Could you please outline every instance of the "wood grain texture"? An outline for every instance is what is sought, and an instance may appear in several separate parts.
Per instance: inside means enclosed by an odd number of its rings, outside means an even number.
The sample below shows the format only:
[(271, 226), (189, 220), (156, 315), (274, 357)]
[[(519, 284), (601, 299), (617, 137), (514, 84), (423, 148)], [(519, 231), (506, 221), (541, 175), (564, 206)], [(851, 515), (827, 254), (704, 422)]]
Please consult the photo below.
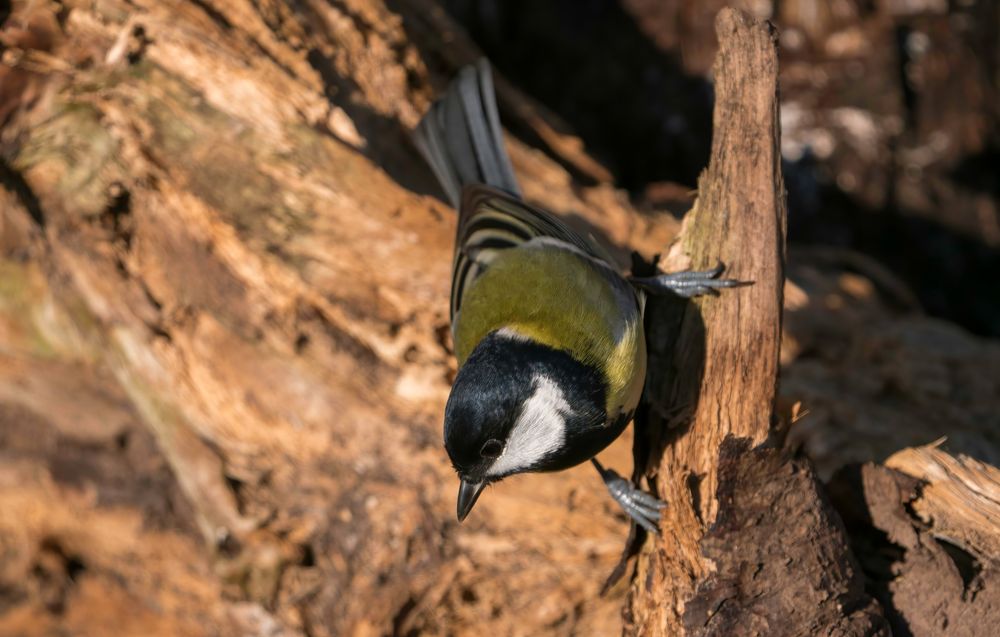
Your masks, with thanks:
[[(674, 269), (686, 262), (700, 270), (724, 261), (729, 277), (753, 281), (755, 285), (688, 303), (658, 300), (651, 303), (646, 320), (651, 351), (647, 393), (649, 411), (641, 416), (649, 457), (637, 457), (637, 466), (668, 505), (661, 524), (662, 535), (644, 543), (626, 609), (626, 633), (639, 635), (770, 634), (875, 634), (884, 630), (884, 622), (865, 594), (841, 529), (807, 466), (755, 451), (774, 434), (773, 417), (779, 366), (786, 214), (779, 145), (776, 35), (771, 25), (727, 8), (716, 17), (719, 50), (713, 70), (716, 92), (711, 162), (699, 181), (699, 195), (665, 268)], [(839, 598), (853, 600), (849, 609), (825, 601)], [(814, 600), (800, 607), (795, 600)], [(757, 574), (746, 580), (747, 569)]]
[[(460, 65), (475, 58), (434, 55), (429, 69), (422, 52), (445, 35), (412, 29), (420, 17), (376, 0), (283, 2), (102, 0), (96, 3), (15, 1), (10, 17), (1, 11), (0, 122), (0, 454), (0, 634), (361, 635), (549, 632), (607, 634), (618, 629), (621, 599), (597, 598), (602, 575), (610, 569), (626, 526), (590, 466), (552, 476), (525, 476), (491, 489), (466, 525), (453, 519), (457, 480), (441, 444), (441, 416), (455, 367), (446, 325), (455, 213), (440, 201), (433, 176), (409, 140), (409, 130)], [(676, 224), (643, 220), (608, 183), (580, 189), (557, 163), (511, 139), (510, 152), (531, 201), (558, 212), (570, 210), (591, 228), (607, 228), (620, 253), (630, 233), (654, 236)], [(627, 466), (629, 444), (624, 440), (607, 458), (608, 465)]]
[[(773, 28), (737, 11), (723, 10), (715, 23), (721, 47), (713, 70), (716, 95), (711, 163), (700, 179), (698, 199), (685, 221), (680, 246), (693, 268), (707, 268), (722, 260), (727, 266), (727, 276), (755, 282), (717, 298), (705, 297), (681, 308), (672, 300), (652, 300), (648, 314), (650, 369), (646, 390), (653, 408), (647, 426), (651, 456), (638, 466), (649, 465), (647, 476), (667, 503), (659, 541), (648, 543), (640, 559), (628, 611), (632, 629), (636, 634), (667, 635), (678, 633), (684, 600), (710, 571), (698, 546), (705, 529), (715, 518), (719, 448), (729, 434), (748, 439), (756, 446), (769, 437), (778, 370), (786, 213), (780, 165), (777, 87), (777, 55)], [(676, 257), (665, 264), (668, 270), (683, 264)]]
[(924, 523), (932, 525), (936, 536), (948, 540), (984, 561), (1000, 561), (1000, 469), (965, 455), (953, 456), (934, 445), (903, 449), (886, 460), (885, 466), (922, 480), (925, 484), (918, 498), (911, 503), (912, 510)]

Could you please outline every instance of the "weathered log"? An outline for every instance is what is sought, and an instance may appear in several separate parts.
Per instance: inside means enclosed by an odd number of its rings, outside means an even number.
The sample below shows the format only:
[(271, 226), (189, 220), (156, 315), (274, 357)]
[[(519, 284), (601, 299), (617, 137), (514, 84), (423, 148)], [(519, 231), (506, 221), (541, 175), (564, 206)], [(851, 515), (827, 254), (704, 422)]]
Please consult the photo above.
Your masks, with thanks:
[(869, 581), (869, 588), (881, 603), (896, 635), (970, 637), (994, 635), (1000, 608), (1000, 471), (966, 456), (951, 456), (934, 445), (897, 451), (882, 467), (871, 463), (847, 467), (838, 472), (830, 482), (831, 495), (850, 532), (851, 542)]
[[(455, 215), (435, 197), (433, 177), (409, 142), (409, 130), (432, 98), (431, 75), (400, 16), (378, 0), (286, 3), (109, 0), (96, 3), (18, 2), (4, 23), (0, 76), (2, 252), (0, 398), (4, 460), (0, 480), (0, 634), (111, 633), (237, 635), (257, 634), (362, 635), (488, 629), (504, 635), (558, 629), (608, 633), (617, 629), (620, 601), (596, 596), (625, 526), (591, 469), (583, 467), (560, 478), (528, 476), (493, 489), (462, 528), (453, 519), (456, 481), (440, 443), (440, 417), (454, 367), (447, 339), (447, 298)], [(656, 234), (607, 183), (578, 189), (560, 165), (512, 139), (511, 151), (529, 197), (626, 241), (630, 234)], [(464, 60), (438, 61), (433, 83), (442, 86)], [(627, 463), (627, 446), (618, 446), (619, 463)]]
[(727, 8), (715, 20), (720, 49), (713, 69), (716, 93), (712, 157), (700, 180), (697, 202), (688, 216), (668, 267), (677, 267), (686, 256), (692, 268), (706, 268), (721, 260), (729, 266), (728, 275), (755, 282), (753, 286), (689, 304), (651, 302), (647, 316), (651, 354), (647, 392), (648, 412), (642, 415), (646, 437), (637, 437), (637, 468), (667, 503), (659, 537), (649, 538), (642, 548), (627, 605), (626, 633), (639, 635), (830, 634), (856, 635), (887, 634), (885, 620), (867, 595), (838, 520), (826, 501), (807, 461), (788, 459), (766, 445), (776, 435), (774, 414), (780, 346), (786, 212), (781, 172), (775, 34), (771, 25)]

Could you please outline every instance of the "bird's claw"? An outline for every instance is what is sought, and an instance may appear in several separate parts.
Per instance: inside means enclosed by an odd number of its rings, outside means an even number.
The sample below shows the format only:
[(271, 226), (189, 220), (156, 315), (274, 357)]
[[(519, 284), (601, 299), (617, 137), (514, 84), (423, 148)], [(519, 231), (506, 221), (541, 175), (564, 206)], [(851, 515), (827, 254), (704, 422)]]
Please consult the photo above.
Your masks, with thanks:
[(667, 505), (654, 496), (645, 492), (628, 480), (613, 470), (605, 468), (594, 458), (593, 463), (599, 472), (612, 497), (632, 520), (647, 531), (654, 534), (658, 534), (658, 522), (661, 516), (661, 509)]
[(720, 261), (713, 269), (699, 271), (691, 270), (673, 273), (664, 273), (647, 277), (630, 277), (629, 281), (637, 287), (655, 294), (671, 293), (684, 298), (688, 298), (708, 294), (718, 297), (719, 289), (739, 287), (752, 285), (753, 281), (743, 281), (732, 279), (723, 279), (717, 278), (725, 271), (725, 265)]

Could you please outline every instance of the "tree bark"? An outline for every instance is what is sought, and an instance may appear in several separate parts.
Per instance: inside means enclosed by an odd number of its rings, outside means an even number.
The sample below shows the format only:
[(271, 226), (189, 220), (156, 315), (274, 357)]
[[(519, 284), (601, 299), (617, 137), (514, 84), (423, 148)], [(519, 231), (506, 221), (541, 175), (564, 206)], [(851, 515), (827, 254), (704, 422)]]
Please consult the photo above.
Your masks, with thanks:
[(776, 436), (775, 404), (780, 348), (786, 213), (780, 158), (776, 37), (774, 28), (739, 11), (723, 9), (716, 20), (719, 49), (713, 69), (716, 98), (711, 162), (699, 181), (698, 197), (667, 266), (671, 270), (686, 261), (699, 270), (724, 262), (730, 277), (752, 281), (754, 285), (681, 305), (675, 302), (651, 302), (647, 316), (651, 355), (647, 390), (648, 411), (639, 418), (648, 436), (637, 445), (637, 468), (667, 503), (659, 537), (649, 538), (642, 547), (626, 608), (627, 635), (888, 634), (876, 604), (868, 598), (835, 513), (829, 507), (807, 461), (787, 458), (768, 445)]

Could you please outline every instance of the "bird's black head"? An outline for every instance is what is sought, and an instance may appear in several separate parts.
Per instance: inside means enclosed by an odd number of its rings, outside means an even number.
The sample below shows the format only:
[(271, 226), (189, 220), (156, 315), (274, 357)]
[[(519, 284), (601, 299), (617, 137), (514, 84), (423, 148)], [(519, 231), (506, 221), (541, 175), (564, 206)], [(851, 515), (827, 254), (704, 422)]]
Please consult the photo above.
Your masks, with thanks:
[(460, 520), (466, 516), (485, 485), (515, 473), (561, 469), (586, 460), (599, 450), (594, 432), (602, 430), (606, 420), (605, 405), (606, 384), (599, 370), (573, 359), (572, 355), (529, 340), (508, 328), (490, 334), (478, 344), (458, 373), (446, 407), (444, 435), (447, 452), (462, 481), (458, 507)]

